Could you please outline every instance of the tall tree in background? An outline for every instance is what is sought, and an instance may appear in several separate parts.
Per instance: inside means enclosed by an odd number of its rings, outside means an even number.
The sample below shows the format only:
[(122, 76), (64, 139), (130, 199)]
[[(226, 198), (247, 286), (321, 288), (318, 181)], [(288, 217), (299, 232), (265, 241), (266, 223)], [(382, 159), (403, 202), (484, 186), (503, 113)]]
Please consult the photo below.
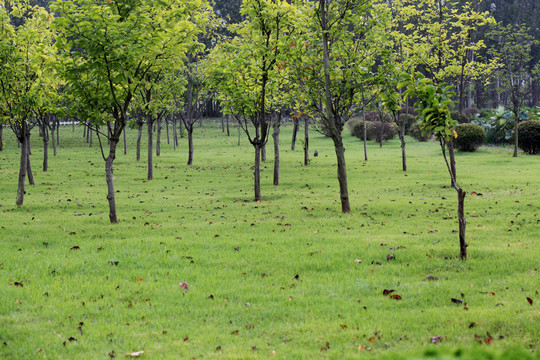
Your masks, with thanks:
[[(52, 34), (50, 30), (51, 15), (42, 8), (29, 6), (27, 2), (18, 2), (11, 5), (12, 12), (8, 13), (5, 7), (0, 7), (0, 126), (5, 123), (9, 125), (20, 143), (21, 153), (16, 204), (19, 206), (23, 205), (25, 190), (25, 179), (28, 174), (30, 183), (34, 184), (30, 169), (29, 146), (30, 129), (35, 125), (31, 122), (36, 111), (43, 106), (51, 79), (50, 74), (51, 68), (55, 58), (54, 50), (52, 46)], [(10, 16), (19, 17), (23, 22), (16, 27), (11, 24)]]
[(500, 61), (502, 66), (498, 69), (497, 74), (500, 80), (498, 92), (508, 93), (510, 103), (504, 106), (512, 112), (514, 119), (514, 149), (513, 156), (517, 158), (519, 143), (518, 124), (521, 118), (521, 111), (523, 104), (527, 97), (531, 92), (534, 81), (538, 76), (537, 72), (539, 68), (539, 64), (532, 61), (532, 49), (534, 45), (538, 46), (540, 42), (534, 39), (530, 34), (530, 29), (524, 26), (502, 25), (495, 28), (489, 35), (495, 40), (495, 45), (488, 50), (492, 56)]
[(106, 178), (108, 190), (107, 197), (109, 204), (109, 218), (112, 223), (118, 222), (113, 179), (113, 163), (116, 157), (117, 144), (127, 123), (129, 106), (138, 89), (147, 85), (147, 75), (151, 71), (170, 67), (169, 61), (176, 59), (187, 50), (187, 45), (192, 42), (197, 30), (188, 16), (189, 11), (202, 5), (200, 0), (150, 2), (139, 0), (122, 1), (114, 0), (104, 2), (96, 0), (82, 0), (77, 2), (57, 0), (50, 7), (57, 13), (56, 28), (59, 34), (56, 44), (63, 57), (63, 73), (71, 94), (76, 99), (74, 111), (82, 121), (90, 121), (99, 134), (106, 136), (110, 142), (107, 156), (102, 146), (102, 155), (105, 162)]
[(295, 52), (294, 64), (298, 82), (302, 87), (300, 103), (320, 120), (318, 129), (333, 140), (337, 159), (337, 171), (342, 212), (346, 213), (350, 212), (350, 207), (345, 156), (345, 149), (342, 138), (342, 132), (345, 122), (351, 117), (353, 108), (360, 100), (360, 94), (378, 82), (374, 69), (375, 62), (382, 51), (385, 43), (383, 29), (388, 18), (385, 6), (374, 6), (370, 0), (342, 0), (336, 1), (320, 0), (316, 2), (305, 2), (302, 15), (298, 20), (299, 27), (295, 41), (291, 46)]
[(242, 7), (242, 13), (247, 19), (242, 25), (234, 29), (237, 33), (234, 39), (216, 48), (210, 56), (208, 69), (209, 73), (208, 79), (219, 91), (219, 97), (225, 112), (235, 116), (254, 148), (255, 155), (254, 166), (254, 195), (255, 201), (261, 201), (260, 165), (261, 159), (261, 150), (268, 140), (272, 120), (271, 115), (282, 107), (279, 100), (283, 96), (281, 75), (290, 45), (288, 39), (295, 14), (295, 7), (282, 0), (245, 0)]

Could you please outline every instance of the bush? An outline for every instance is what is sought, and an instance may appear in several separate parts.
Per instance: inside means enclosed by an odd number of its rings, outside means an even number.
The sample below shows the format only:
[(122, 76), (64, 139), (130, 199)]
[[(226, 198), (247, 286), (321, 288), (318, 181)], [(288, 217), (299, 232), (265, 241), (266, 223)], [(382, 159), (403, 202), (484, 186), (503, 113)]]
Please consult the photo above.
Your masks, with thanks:
[(409, 135), (421, 142), (425, 142), (429, 140), (431, 138), (431, 134), (427, 132), (423, 135), (422, 136), (421, 125), (421, 121), (419, 121), (410, 126)]
[(519, 147), (524, 151), (529, 154), (538, 154), (540, 151), (540, 121), (534, 120), (528, 120), (530, 121), (525, 121), (518, 124)]
[(481, 126), (474, 124), (459, 124), (456, 128), (457, 135), (457, 139), (455, 139), (455, 143), (460, 151), (472, 152), (476, 150), (485, 141), (487, 136), (485, 131)]
[(476, 116), (481, 114), (480, 110), (476, 108), (472, 108), (472, 107), (470, 108), (465, 108), (463, 112), (469, 119), (472, 119), (476, 117)]
[(471, 120), (466, 114), (458, 112), (452, 112), (451, 114), (451, 118), (456, 121), (460, 124), (465, 123), (470, 123), (470, 119)]
[(382, 123), (379, 121), (373, 121), (371, 122), (366, 122), (367, 132), (367, 139), (372, 141), (372, 139), (378, 142), (382, 141), (381, 140), (381, 129), (382, 131), (382, 140), (386, 141), (392, 139), (396, 136), (398, 128), (396, 124), (392, 122), (388, 122)]
[[(359, 137), (361, 137), (363, 133), (363, 126), (362, 121), (364, 121), (360, 118), (354, 117), (356, 118), (352, 118), (347, 122), (347, 126), (352, 136)], [(362, 128), (357, 128), (359, 123), (361, 127), (362, 125)], [(361, 131), (361, 132), (358, 131), (362, 130)]]
[(369, 111), (365, 113), (365, 116), (366, 122), (371, 122), (384, 120), (384, 122), (389, 122), (393, 121), (389, 113), (378, 111)]
[(405, 134), (408, 134), (412, 125), (416, 122), (416, 117), (412, 115), (404, 114), (400, 114), (398, 119), (397, 126), (400, 128), (404, 121), (405, 123)]

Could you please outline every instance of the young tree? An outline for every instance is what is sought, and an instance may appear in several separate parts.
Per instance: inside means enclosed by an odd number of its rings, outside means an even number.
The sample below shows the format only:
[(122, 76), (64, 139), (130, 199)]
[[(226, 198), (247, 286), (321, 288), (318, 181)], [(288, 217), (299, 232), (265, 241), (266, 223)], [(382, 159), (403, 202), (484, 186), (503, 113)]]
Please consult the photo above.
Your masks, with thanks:
[(105, 2), (97, 0), (64, 1), (57, 0), (50, 5), (57, 14), (56, 28), (60, 34), (56, 43), (59, 51), (63, 57), (63, 73), (71, 93), (76, 100), (74, 110), (80, 120), (91, 122), (98, 133), (101, 146), (101, 136), (105, 135), (110, 143), (107, 156), (102, 146), (102, 155), (105, 162), (110, 221), (114, 223), (118, 222), (113, 179), (113, 163), (116, 157), (117, 144), (128, 120), (128, 112), (130, 104), (138, 90), (152, 84), (147, 84), (147, 76), (150, 72), (169, 67), (177, 58), (186, 52), (188, 44), (192, 42), (197, 31), (189, 17), (190, 12), (203, 4), (201, 0), (186, 0), (182, 1), (166, 0), (155, 2), (136, 0), (112, 0)]
[[(29, 141), (30, 131), (34, 125), (32, 119), (36, 110), (42, 106), (47, 85), (47, 75), (54, 60), (54, 52), (51, 45), (52, 39), (52, 34), (50, 30), (51, 15), (41, 8), (37, 7), (30, 7), (26, 2), (16, 2), (11, 4), (13, 11), (9, 15), (4, 7), (0, 7), (0, 126), (6, 122), (13, 131), (20, 143), (21, 153), (16, 204), (19, 206), (23, 205), (25, 190), (25, 179), (28, 175), (30, 184), (34, 184), (30, 167), (29, 150)], [(10, 15), (17, 16), (23, 23), (16, 27), (11, 24)]]
[(500, 61), (502, 66), (498, 69), (497, 74), (500, 80), (498, 91), (502, 93), (507, 93), (510, 101), (505, 107), (513, 112), (514, 122), (514, 151), (513, 156), (517, 158), (519, 143), (518, 124), (521, 118), (521, 111), (523, 104), (527, 97), (531, 92), (535, 77), (535, 67), (539, 66), (532, 61), (532, 49), (534, 45), (538, 46), (540, 42), (534, 39), (530, 34), (530, 29), (523, 26), (502, 25), (495, 28), (489, 35), (495, 42), (495, 46), (489, 49), (489, 54)]
[(369, 0), (340, 0), (334, 1), (320, 0), (313, 3), (306, 1), (302, 16), (298, 19), (299, 27), (295, 42), (291, 44), (296, 56), (293, 61), (298, 82), (302, 87), (300, 101), (314, 115), (320, 119), (319, 129), (333, 140), (337, 159), (337, 170), (342, 211), (346, 213), (350, 212), (345, 155), (345, 149), (342, 138), (342, 132), (345, 122), (351, 117), (353, 106), (359, 102), (359, 95), (378, 81), (374, 68), (376, 59), (384, 47), (384, 25), (387, 20), (386, 6), (375, 5)]
[(402, 74), (402, 81), (398, 87), (408, 87), (404, 94), (406, 98), (413, 97), (418, 99), (415, 105), (421, 113), (423, 119), (422, 122), (423, 132), (427, 131), (435, 135), (440, 144), (443, 156), (451, 179), (452, 187), (456, 190), (458, 197), (458, 214), (459, 228), (460, 258), (465, 261), (467, 257), (466, 226), (464, 207), (465, 191), (457, 185), (456, 177), (451, 165), (452, 160), (447, 158), (446, 153), (447, 142), (458, 136), (454, 129), (458, 123), (450, 117), (450, 109), (453, 105), (451, 98), (456, 95), (452, 91), (452, 87), (444, 83), (434, 83), (431, 79), (425, 78), (423, 74), (419, 73), (407, 74)]
[(282, 79), (280, 73), (284, 68), (287, 53), (290, 47), (287, 41), (296, 11), (295, 7), (282, 0), (245, 0), (242, 6), (242, 14), (248, 19), (241, 26), (234, 28), (237, 32), (236, 37), (229, 42), (217, 47), (210, 56), (209, 65), (209, 79), (213, 85), (219, 89), (219, 96), (226, 114), (230, 114), (236, 116), (240, 126), (246, 134), (255, 151), (254, 191), (255, 195), (255, 201), (261, 201), (260, 166), (262, 148), (266, 143), (270, 134), (271, 114), (280, 109), (281, 105), (279, 99), (283, 97)]

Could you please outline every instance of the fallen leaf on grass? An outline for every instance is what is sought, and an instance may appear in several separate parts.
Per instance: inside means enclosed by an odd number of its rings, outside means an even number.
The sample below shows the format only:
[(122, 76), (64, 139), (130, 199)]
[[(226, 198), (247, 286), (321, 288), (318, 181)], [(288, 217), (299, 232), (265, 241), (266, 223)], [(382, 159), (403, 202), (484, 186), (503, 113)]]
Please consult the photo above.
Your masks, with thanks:
[(431, 343), (435, 343), (440, 342), (441, 338), (441, 336), (437, 336), (433, 337), (430, 339)]
[(401, 296), (396, 294), (391, 294), (389, 298), (397, 300), (401, 300), (402, 298)]
[(454, 303), (459, 304), (463, 304), (463, 300), (454, 298), (451, 298), (451, 301)]
[(527, 297), (527, 300), (532, 307), (533, 304), (533, 300), (529, 297)]
[(362, 351), (366, 349), (366, 345), (360, 345), (358, 348), (359, 351)]
[(395, 255), (391, 254), (388, 254), (386, 260), (389, 261), (393, 260), (395, 259)]
[(184, 291), (188, 291), (188, 289), (189, 287), (187, 282), (182, 282), (181, 281), (180, 286)]
[(358, 259), (355, 259), (354, 262), (357, 263), (362, 263), (362, 260)]
[(143, 282), (143, 278), (138, 278), (134, 281), (137, 282)]
[(439, 278), (434, 276), (429, 276), (424, 279), (427, 280), (434, 281), (439, 280)]
[(396, 290), (390, 289), (384, 289), (383, 291), (383, 295), (388, 295)]
[(80, 250), (80, 247), (78, 246), (73, 246), (70, 250), (70, 251), (75, 250)]
[(23, 287), (23, 283), (21, 282), (14, 282), (13, 285), (16, 286)]
[(133, 351), (135, 352), (126, 353), (123, 355), (133, 357), (138, 357), (146, 351)]

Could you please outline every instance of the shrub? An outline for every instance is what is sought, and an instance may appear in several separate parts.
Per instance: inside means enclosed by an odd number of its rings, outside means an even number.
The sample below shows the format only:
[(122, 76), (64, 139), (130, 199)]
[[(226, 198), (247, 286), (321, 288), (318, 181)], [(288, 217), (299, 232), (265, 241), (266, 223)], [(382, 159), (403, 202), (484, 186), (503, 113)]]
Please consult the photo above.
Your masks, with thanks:
[(470, 119), (466, 114), (458, 112), (452, 112), (451, 114), (451, 118), (461, 124), (464, 123), (470, 123)]
[(481, 113), (479, 109), (471, 107), (472, 108), (465, 108), (463, 112), (469, 119), (472, 119), (476, 117), (478, 113), (480, 115)]
[(392, 139), (396, 136), (398, 128), (396, 124), (392, 122), (388, 122), (382, 123), (379, 121), (373, 121), (371, 122), (366, 122), (367, 132), (367, 139), (370, 140), (372, 139), (378, 142), (382, 141), (381, 140), (381, 129), (382, 131), (382, 140), (386, 141)]
[[(354, 117), (356, 118), (351, 118), (347, 123), (347, 128), (348, 126), (350, 132), (352, 136), (359, 137), (361, 137), (363, 133), (363, 126), (362, 121), (364, 121), (360, 118)], [(357, 128), (358, 126), (359, 123), (362, 127), (362, 132), (358, 132), (360, 129)]]
[(422, 136), (421, 125), (421, 121), (418, 121), (412, 125), (411, 126), (409, 130), (409, 135), (421, 142), (425, 142), (429, 140), (431, 138), (431, 134), (427, 132), (423, 135)]
[(540, 121), (534, 120), (528, 120), (530, 121), (525, 121), (518, 124), (519, 147), (524, 151), (529, 154), (538, 154), (540, 151)]
[(485, 141), (487, 136), (485, 131), (481, 126), (474, 124), (459, 124), (456, 128), (457, 138), (455, 141), (457, 148), (461, 151), (471, 152), (476, 150)]
[(391, 116), (387, 113), (379, 111), (369, 111), (365, 113), (365, 116), (366, 122), (371, 122), (384, 120), (384, 122), (388, 122), (392, 121), (392, 120)]
[(416, 121), (416, 117), (412, 115), (404, 114), (400, 114), (397, 123), (398, 128), (399, 126), (400, 128), (404, 121), (405, 123), (405, 134), (408, 134), (411, 127)]

